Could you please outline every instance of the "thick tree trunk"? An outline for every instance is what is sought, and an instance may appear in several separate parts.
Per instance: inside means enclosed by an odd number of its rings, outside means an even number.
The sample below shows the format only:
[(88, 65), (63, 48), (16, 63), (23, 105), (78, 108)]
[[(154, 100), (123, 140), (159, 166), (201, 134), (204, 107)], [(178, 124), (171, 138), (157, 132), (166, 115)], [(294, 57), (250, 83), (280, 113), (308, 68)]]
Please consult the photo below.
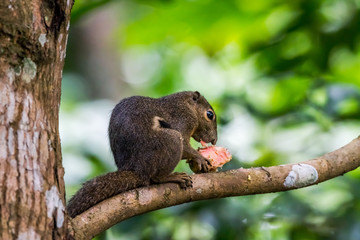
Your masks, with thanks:
[(72, 4), (72, 0), (51, 0), (47, 1), (37, 0), (11, 0), (0, 2), (0, 231), (0, 239), (63, 239), (66, 233), (65, 200), (65, 193), (63, 177), (64, 173), (61, 156), (61, 149), (58, 128), (58, 117), (61, 89), (61, 81), (69, 24), (69, 17)]

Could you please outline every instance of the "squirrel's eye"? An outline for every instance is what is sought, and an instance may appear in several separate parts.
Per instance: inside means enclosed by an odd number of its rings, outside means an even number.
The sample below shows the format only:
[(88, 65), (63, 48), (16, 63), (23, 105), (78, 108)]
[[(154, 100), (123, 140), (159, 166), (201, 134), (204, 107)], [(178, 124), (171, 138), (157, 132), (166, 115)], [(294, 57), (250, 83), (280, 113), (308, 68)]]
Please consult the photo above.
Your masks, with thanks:
[(214, 112), (210, 110), (209, 109), (206, 113), (206, 116), (209, 118), (207, 119), (213, 120), (214, 116)]

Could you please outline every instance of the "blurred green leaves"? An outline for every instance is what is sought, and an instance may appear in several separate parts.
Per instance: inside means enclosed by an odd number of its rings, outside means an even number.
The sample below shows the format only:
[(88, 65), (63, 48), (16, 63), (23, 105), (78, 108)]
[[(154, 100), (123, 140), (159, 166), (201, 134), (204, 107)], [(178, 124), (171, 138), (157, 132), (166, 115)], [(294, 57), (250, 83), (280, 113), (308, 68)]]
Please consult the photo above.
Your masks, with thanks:
[(111, 2), (111, 0), (76, 0), (73, 6), (71, 13), (71, 21), (73, 22), (77, 21), (82, 17), (93, 10), (95, 10), (99, 7), (104, 5), (107, 3)]
[[(73, 55), (69, 62), (74, 63), (79, 55), (88, 56), (88, 50), (103, 54), (114, 62), (113, 70), (109, 66), (109, 62), (102, 63), (85, 57), (80, 64), (99, 73), (103, 69), (114, 72), (111, 76), (121, 75), (120, 80), (129, 92), (125, 92), (106, 77), (100, 77), (98, 81), (112, 89), (117, 89), (119, 94), (113, 103), (126, 96), (137, 94), (157, 97), (183, 90), (199, 90), (210, 102), (217, 113), (219, 126), (219, 143), (228, 148), (235, 158), (224, 169), (265, 166), (301, 161), (332, 151), (360, 134), (360, 0), (321, 0), (317, 1), (299, 0), (258, 0), (254, 1), (236, 0), (139, 0), (135, 1), (125, 0), (76, 0), (72, 13), (72, 24), (80, 29), (87, 25), (85, 19), (105, 9), (117, 22), (108, 23), (105, 18), (96, 20), (96, 26), (114, 26), (105, 49), (96, 49), (96, 37), (104, 32), (97, 32), (93, 25), (86, 26), (94, 31), (92, 37), (78, 42), (70, 37), (69, 42), (74, 44), (73, 50), (86, 49)], [(310, 188), (290, 192), (197, 202), (150, 213), (124, 222), (104, 234), (101, 239), (249, 239), (253, 240), (274, 239), (316, 240), (321, 239), (360, 240), (360, 171), (356, 170), (344, 176)], [(88, 174), (106, 172), (112, 159), (103, 157), (106, 134), (95, 133), (91, 143), (91, 132), (97, 128), (106, 129), (107, 114), (101, 112), (96, 102), (89, 103), (93, 112), (86, 111), (81, 116), (84, 106), (75, 102), (87, 100), (90, 83), (79, 73), (64, 72), (63, 106), (67, 116), (73, 115), (82, 120), (68, 131), (75, 133), (80, 131), (84, 137), (80, 143), (76, 154), (82, 154), (82, 158), (77, 163), (87, 159), (93, 167)], [(177, 167), (177, 171), (189, 171), (188, 166), (183, 162)], [(66, 141), (80, 136), (62, 135), (66, 153)], [(104, 117), (85, 129), (89, 122), (100, 115)], [(102, 147), (92, 142), (103, 141)], [(76, 120), (68, 121), (69, 126)]]
[(264, 114), (277, 115), (283, 114), (295, 107), (299, 105), (305, 100), (308, 89), (310, 85), (310, 79), (297, 76), (293, 76), (282, 79), (268, 79), (270, 78), (260, 79), (252, 82), (247, 86), (246, 97), (247, 102), (257, 111)]

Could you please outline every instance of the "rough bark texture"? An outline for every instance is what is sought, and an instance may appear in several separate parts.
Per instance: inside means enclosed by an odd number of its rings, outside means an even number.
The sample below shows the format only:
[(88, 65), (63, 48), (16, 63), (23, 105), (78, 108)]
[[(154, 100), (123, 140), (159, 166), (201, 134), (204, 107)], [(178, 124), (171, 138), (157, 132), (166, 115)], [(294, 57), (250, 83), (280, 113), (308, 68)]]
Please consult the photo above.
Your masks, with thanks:
[(192, 176), (193, 184), (193, 188), (185, 190), (180, 189), (176, 184), (164, 184), (135, 189), (118, 195), (102, 202), (71, 220), (70, 224), (72, 224), (75, 239), (89, 239), (109, 228), (113, 225), (124, 220), (137, 215), (158, 209), (193, 201), (217, 198), (284, 191), (304, 187), (322, 182), (343, 174), (360, 166), (360, 138), (357, 138), (345, 146), (333, 152), (324, 155), (318, 158), (297, 164), (291, 164), (276, 166), (265, 168), (237, 169), (219, 173), (197, 174)]
[(0, 239), (64, 239), (66, 232), (66, 219), (64, 211), (65, 201), (65, 192), (63, 179), (64, 171), (61, 160), (61, 151), (58, 127), (58, 117), (61, 89), (61, 81), (69, 24), (69, 17), (73, 0), (50, 0), (46, 1), (36, 0), (10, 0), (0, 2), (0, 230)]

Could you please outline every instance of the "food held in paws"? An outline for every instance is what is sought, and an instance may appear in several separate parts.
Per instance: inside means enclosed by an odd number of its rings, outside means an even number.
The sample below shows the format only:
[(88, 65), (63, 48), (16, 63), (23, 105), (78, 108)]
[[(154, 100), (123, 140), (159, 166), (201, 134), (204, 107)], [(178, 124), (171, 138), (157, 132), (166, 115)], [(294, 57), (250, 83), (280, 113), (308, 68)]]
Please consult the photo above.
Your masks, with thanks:
[[(198, 149), (199, 153), (209, 161), (210, 165), (208, 171), (209, 172), (214, 172), (218, 169), (217, 168), (221, 167), (226, 163), (230, 161), (232, 157), (230, 153), (227, 149), (223, 147), (211, 146), (207, 146), (206, 143), (201, 141), (201, 143), (204, 148), (200, 148)], [(201, 171), (198, 171), (197, 166), (192, 166), (194, 165), (190, 164), (190, 168), (191, 168), (193, 172), (198, 173)]]

